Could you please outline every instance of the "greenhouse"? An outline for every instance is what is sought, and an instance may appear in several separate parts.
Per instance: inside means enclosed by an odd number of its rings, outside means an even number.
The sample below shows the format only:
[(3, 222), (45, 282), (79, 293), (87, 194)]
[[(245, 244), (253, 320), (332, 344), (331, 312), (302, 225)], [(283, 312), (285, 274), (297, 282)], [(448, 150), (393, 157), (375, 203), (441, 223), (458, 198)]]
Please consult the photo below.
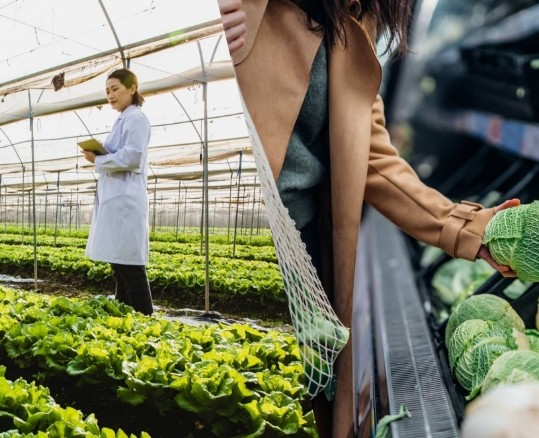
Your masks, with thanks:
[[(308, 400), (299, 351), (288, 321), (286, 298), (238, 88), (216, 0), (158, 0), (110, 1), (4, 0), (0, 2), (0, 22), (3, 37), (0, 46), (0, 302), (0, 434), (12, 436), (161, 437), (262, 436), (267, 430), (276, 435), (316, 436), (312, 411), (302, 405)], [(100, 176), (85, 158), (77, 143), (89, 139), (104, 141), (118, 115), (107, 102), (105, 84), (109, 73), (124, 66), (136, 73), (144, 100), (143, 110), (152, 125), (148, 154), (148, 180), (150, 260), (146, 270), (156, 311), (149, 317), (114, 299), (115, 286), (111, 265), (84, 256)], [(270, 328), (278, 323), (284, 330)]]
[(97, 179), (93, 166), (82, 157), (76, 142), (89, 138), (104, 139), (116, 117), (107, 104), (104, 89), (105, 78), (110, 71), (123, 65), (134, 70), (139, 78), (141, 92), (147, 97), (144, 109), (152, 125), (149, 159), (150, 165), (148, 182), (151, 205), (150, 218), (153, 232), (160, 227), (200, 227), (203, 220), (203, 205), (208, 204), (208, 219), (211, 227), (257, 230), (266, 225), (253, 158), (247, 135), (233, 69), (224, 38), (218, 9), (214, 1), (207, 0), (192, 8), (192, 2), (131, 2), (128, 8), (117, 2), (5, 2), (0, 7), (3, 36), (0, 52), (0, 223), (30, 227), (34, 223), (42, 227), (76, 228), (89, 224)]

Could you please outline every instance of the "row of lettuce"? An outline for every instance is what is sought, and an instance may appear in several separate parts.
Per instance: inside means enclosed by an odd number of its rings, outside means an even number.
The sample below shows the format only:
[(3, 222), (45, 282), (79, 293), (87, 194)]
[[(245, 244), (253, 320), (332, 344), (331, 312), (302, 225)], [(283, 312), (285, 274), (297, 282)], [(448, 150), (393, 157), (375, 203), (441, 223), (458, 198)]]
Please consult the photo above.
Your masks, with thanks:
[[(8, 437), (73, 437), (77, 436), (107, 438), (135, 438), (135, 434), (127, 435), (122, 429), (114, 430), (106, 427), (100, 428), (94, 415), (92, 414), (85, 417), (81, 411), (70, 407), (63, 407), (54, 401), (48, 388), (38, 385), (33, 382), (28, 382), (21, 378), (14, 381), (5, 378), (6, 366), (0, 366), (0, 417), (4, 427), (1, 435)], [(150, 437), (147, 433), (141, 432), (140, 438)], [(6, 424), (11, 421), (11, 426)]]
[[(226, 295), (247, 295), (257, 299), (267, 299), (279, 302), (286, 301), (282, 277), (280, 273), (271, 236), (259, 236), (255, 244), (237, 244), (225, 243), (226, 235), (216, 235), (211, 238), (209, 248), (209, 276), (210, 290), (215, 293)], [(153, 289), (163, 291), (198, 292), (204, 291), (206, 278), (206, 260), (199, 236), (190, 234), (178, 237), (175, 241), (167, 233), (160, 233), (152, 237), (150, 248), (150, 261), (148, 265), (148, 277)], [(53, 231), (46, 232), (42, 229), (37, 236), (36, 252), (38, 268), (68, 274), (74, 274), (93, 282), (101, 282), (113, 275), (109, 264), (91, 261), (84, 254), (87, 232), (79, 231), (74, 235), (52, 235)], [(0, 266), (19, 268), (31, 268), (34, 264), (34, 236), (17, 234), (17, 229), (12, 227), (0, 230)]]
[[(51, 398), (46, 387), (49, 383), (61, 381), (63, 398), (67, 394), (76, 397), (92, 392), (110, 400), (107, 409), (115, 405), (126, 407), (144, 407), (159, 413), (154, 423), (170, 424), (170, 432), (182, 430), (185, 436), (201, 437), (316, 436), (313, 413), (310, 409), (298, 347), (293, 336), (273, 330), (261, 331), (242, 324), (189, 326), (179, 322), (154, 316), (144, 316), (113, 300), (100, 296), (89, 299), (71, 299), (64, 297), (52, 297), (0, 287), (0, 363), (7, 365), (7, 372), (3, 367), (0, 382), (0, 420), (10, 436), (85, 436), (94, 437), (152, 436), (152, 423), (144, 430), (127, 430), (128, 424), (103, 428), (98, 427), (99, 412), (83, 413), (71, 407), (62, 407)], [(7, 380), (7, 374), (31, 376), (31, 383), (19, 379)]]

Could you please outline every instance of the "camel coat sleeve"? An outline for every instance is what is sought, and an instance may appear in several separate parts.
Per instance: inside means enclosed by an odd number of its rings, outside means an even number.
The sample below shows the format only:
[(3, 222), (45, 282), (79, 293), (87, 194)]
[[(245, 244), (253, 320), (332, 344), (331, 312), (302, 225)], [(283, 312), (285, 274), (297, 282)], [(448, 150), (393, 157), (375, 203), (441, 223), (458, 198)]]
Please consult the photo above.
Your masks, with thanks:
[(468, 202), (454, 203), (437, 191), (423, 184), (409, 165), (398, 154), (397, 150), (392, 146), (385, 124), (382, 99), (378, 96), (373, 106), (371, 139), (365, 200), (405, 232), (422, 242), (439, 247), (453, 257), (475, 260), (481, 244), (482, 236), (488, 222), (494, 214), (492, 208), (487, 209), (479, 204)]

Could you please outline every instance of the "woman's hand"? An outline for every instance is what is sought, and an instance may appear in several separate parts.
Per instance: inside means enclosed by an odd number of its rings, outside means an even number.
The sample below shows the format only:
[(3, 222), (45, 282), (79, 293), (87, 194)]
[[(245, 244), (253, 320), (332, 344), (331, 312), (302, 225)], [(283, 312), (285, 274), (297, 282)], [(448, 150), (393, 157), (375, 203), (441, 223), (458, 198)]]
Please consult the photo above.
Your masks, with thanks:
[[(483, 259), (491, 265), (495, 269), (499, 272), (505, 277), (516, 277), (517, 273), (512, 270), (509, 266), (499, 264), (493, 259), (487, 246), (481, 244), (477, 257)], [(494, 208), (495, 214), (502, 210), (520, 205), (520, 199), (512, 199), (506, 201), (499, 205)]]
[(95, 161), (96, 154), (90, 151), (82, 151), (83, 154), (85, 159), (90, 162), (92, 163), (96, 162)]
[(240, 49), (245, 43), (245, 39), (244, 35), (246, 31), (246, 27), (245, 23), (246, 17), (245, 12), (241, 8), (241, 0), (218, 0), (221, 15), (229, 50), (231, 54)]

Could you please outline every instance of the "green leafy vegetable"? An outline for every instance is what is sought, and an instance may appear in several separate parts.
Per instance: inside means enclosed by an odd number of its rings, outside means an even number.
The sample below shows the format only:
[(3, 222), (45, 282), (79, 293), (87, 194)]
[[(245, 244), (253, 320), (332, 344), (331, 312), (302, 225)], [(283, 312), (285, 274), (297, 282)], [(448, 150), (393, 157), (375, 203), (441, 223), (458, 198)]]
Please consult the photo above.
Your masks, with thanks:
[(462, 387), (470, 391), (469, 398), (473, 398), (479, 391), (490, 366), (497, 357), (510, 350), (516, 350), (518, 346), (513, 334), (512, 330), (495, 326), (494, 322), (475, 319), (469, 319), (458, 326), (450, 340), (448, 347), (450, 369)]
[(539, 331), (535, 329), (527, 329), (526, 331), (525, 329), (525, 334), (528, 340), (529, 344), (529, 349), (538, 353), (539, 353)]
[(390, 438), (391, 435), (389, 426), (392, 422), (406, 418), (411, 417), (411, 414), (406, 405), (402, 404), (400, 407), (399, 413), (394, 415), (386, 415), (378, 422), (376, 432), (376, 438)]
[(449, 343), (452, 335), (458, 326), (463, 322), (470, 319), (478, 319), (495, 322), (498, 327), (503, 328), (510, 329), (514, 328), (523, 333), (526, 328), (522, 319), (506, 300), (491, 294), (481, 294), (469, 297), (459, 304), (451, 314), (446, 327), (445, 339), (446, 347)]
[(483, 237), (483, 243), (487, 245), (493, 258), (497, 263), (510, 266), (517, 274), (520, 279), (526, 281), (539, 281), (539, 201), (535, 201), (530, 204), (526, 204), (506, 209), (499, 212), (492, 218), (488, 224)]
[(502, 384), (513, 384), (525, 382), (539, 381), (539, 353), (528, 350), (516, 350), (507, 352), (499, 356), (492, 364), (484, 380), (481, 392), (485, 393), (493, 388)]
[(453, 259), (440, 267), (435, 273), (432, 281), (433, 293), (445, 304), (451, 306), (456, 305), (472, 294), (484, 281), (492, 275), (495, 271), (486, 261), (479, 259), (474, 262), (462, 259)]

